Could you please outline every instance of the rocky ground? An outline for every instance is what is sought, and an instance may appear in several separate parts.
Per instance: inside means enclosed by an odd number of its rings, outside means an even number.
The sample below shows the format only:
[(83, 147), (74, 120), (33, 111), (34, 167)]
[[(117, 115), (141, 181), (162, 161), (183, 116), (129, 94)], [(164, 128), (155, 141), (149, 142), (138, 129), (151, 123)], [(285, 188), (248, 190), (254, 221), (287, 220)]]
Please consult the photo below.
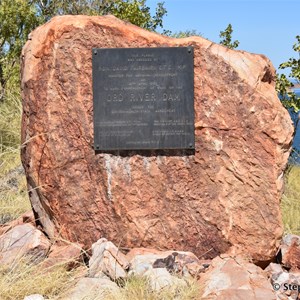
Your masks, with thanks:
[[(206, 260), (196, 257), (193, 253), (173, 250), (165, 251), (143, 248), (138, 248), (122, 250), (103, 237), (93, 244), (90, 255), (82, 249), (82, 245), (63, 242), (53, 243), (33, 224), (34, 218), (30, 212), (10, 223), (0, 226), (0, 265), (9, 265), (14, 261), (26, 256), (35, 258), (34, 263), (42, 263), (45, 271), (50, 267), (56, 264), (69, 262), (68, 269), (77, 268), (79, 261), (85, 261), (88, 267), (76, 281), (73, 286), (59, 300), (84, 299), (92, 294), (96, 297), (90, 299), (106, 299), (107, 292), (118, 292), (122, 287), (122, 282), (130, 276), (140, 276), (148, 279), (153, 290), (170, 289), (175, 286), (188, 285), (189, 280), (196, 280), (199, 285), (199, 299), (259, 299), (263, 300), (280, 299), (299, 299), (300, 279), (300, 237), (295, 235), (288, 235), (283, 238), (276, 257), (264, 269), (256, 265), (233, 249), (227, 253), (218, 256), (211, 260)], [(23, 299), (30, 300), (44, 299), (44, 295), (28, 295)]]

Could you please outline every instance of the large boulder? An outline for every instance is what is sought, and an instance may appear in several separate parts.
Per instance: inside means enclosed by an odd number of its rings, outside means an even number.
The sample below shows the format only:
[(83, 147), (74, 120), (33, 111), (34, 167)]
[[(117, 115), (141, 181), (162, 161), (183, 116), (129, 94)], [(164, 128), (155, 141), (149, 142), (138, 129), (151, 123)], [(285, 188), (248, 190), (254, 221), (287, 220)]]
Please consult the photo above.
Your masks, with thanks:
[[(66, 239), (84, 244), (89, 247), (100, 238), (104, 237), (123, 247), (149, 247), (190, 251), (202, 258), (212, 258), (234, 246), (238, 246), (256, 261), (269, 261), (274, 255), (282, 234), (282, 223), (279, 205), (282, 191), (283, 173), (289, 154), (293, 128), (288, 112), (282, 107), (274, 88), (274, 69), (271, 63), (265, 56), (232, 50), (199, 37), (175, 39), (156, 34), (119, 20), (112, 16), (97, 17), (79, 16), (63, 16), (54, 18), (34, 31), (23, 49), (22, 64), (23, 121), (22, 126), (22, 160), (27, 176), (30, 197), (37, 221), (50, 238), (59, 235)], [(196, 149), (193, 154), (183, 151), (132, 151), (123, 153), (111, 152), (96, 154), (93, 148), (92, 52), (92, 48), (164, 47), (194, 46), (194, 84)]]

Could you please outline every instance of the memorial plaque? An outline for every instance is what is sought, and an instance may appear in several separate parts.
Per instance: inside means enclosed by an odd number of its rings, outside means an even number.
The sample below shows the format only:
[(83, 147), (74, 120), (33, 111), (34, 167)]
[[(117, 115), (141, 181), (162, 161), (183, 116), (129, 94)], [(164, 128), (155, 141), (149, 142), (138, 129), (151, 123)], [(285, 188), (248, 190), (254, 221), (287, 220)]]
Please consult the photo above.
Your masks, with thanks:
[(129, 150), (160, 149), (194, 149), (194, 86), (193, 47), (167, 48), (129, 48), (93, 49), (93, 90), (94, 112), (94, 144), (95, 150)]

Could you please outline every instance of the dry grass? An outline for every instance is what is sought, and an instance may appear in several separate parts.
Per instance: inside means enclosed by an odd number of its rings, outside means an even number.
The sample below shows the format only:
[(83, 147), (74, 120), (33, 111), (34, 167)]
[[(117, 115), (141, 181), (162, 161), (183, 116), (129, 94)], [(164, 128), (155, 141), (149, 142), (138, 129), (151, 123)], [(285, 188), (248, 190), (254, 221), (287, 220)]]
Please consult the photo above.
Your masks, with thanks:
[(199, 299), (200, 287), (196, 280), (192, 279), (186, 280), (181, 283), (176, 283), (171, 286), (168, 286), (159, 290), (153, 290), (151, 287), (151, 283), (147, 277), (137, 276), (131, 276), (123, 281), (122, 287), (116, 290), (106, 290), (102, 292), (98, 292), (92, 291), (78, 298), (78, 300), (194, 300)]
[(26, 180), (22, 167), (19, 161), (18, 167), (14, 164), (10, 172), (0, 174), (0, 224), (3, 224), (17, 218), (22, 214), (30, 210), (31, 208), (30, 202), (28, 198)]
[[(123, 280), (120, 287), (113, 288), (105, 287), (98, 289), (91, 286), (87, 285), (83, 294), (82, 291), (76, 294), (76, 300), (195, 300), (199, 298), (200, 287), (196, 280), (191, 279), (187, 281), (185, 285), (181, 283), (174, 284), (171, 286), (167, 286), (159, 290), (153, 290), (149, 280), (147, 277), (137, 276), (131, 276)], [(62, 294), (60, 299), (58, 296), (57, 300), (69, 300), (68, 293)], [(72, 299), (75, 299), (75, 294), (72, 294)]]
[(112, 293), (105, 298), (105, 300), (188, 300), (199, 299), (199, 295), (200, 289), (199, 285), (196, 280), (192, 279), (184, 281), (187, 284), (178, 283), (171, 286), (168, 286), (159, 290), (152, 290), (150, 282), (147, 277), (135, 276), (130, 276), (125, 282), (124, 287), (119, 290), (118, 292)]
[(23, 258), (6, 267), (1, 265), (0, 270), (0, 300), (23, 300), (25, 296), (33, 294), (40, 294), (50, 299), (54, 299), (66, 289), (70, 287), (77, 274), (77, 270), (67, 271), (67, 268), (63, 265), (56, 265), (45, 270), (40, 263), (36, 265), (32, 263), (33, 259)]
[(285, 233), (291, 233), (295, 234), (300, 235), (300, 166), (295, 165), (291, 166), (287, 173), (285, 178), (286, 182), (285, 191), (282, 200), (281, 205), (284, 225), (285, 227)]
[[(19, 93), (13, 92), (8, 91), (5, 100), (0, 103), (0, 163), (1, 169), (7, 170), (10, 165), (6, 166), (3, 156), (9, 153), (15, 152), (19, 152), (20, 142), (21, 118), (22, 108), (21, 103), (21, 99)], [(10, 164), (11, 162), (10, 158), (9, 160)]]
[(20, 136), (21, 112), (22, 112), (20, 96), (18, 92), (8, 92), (4, 102), (0, 102), (0, 224), (8, 222), (19, 217), (23, 213), (30, 210), (30, 203), (27, 194), (26, 180), (21, 166), (20, 155)]

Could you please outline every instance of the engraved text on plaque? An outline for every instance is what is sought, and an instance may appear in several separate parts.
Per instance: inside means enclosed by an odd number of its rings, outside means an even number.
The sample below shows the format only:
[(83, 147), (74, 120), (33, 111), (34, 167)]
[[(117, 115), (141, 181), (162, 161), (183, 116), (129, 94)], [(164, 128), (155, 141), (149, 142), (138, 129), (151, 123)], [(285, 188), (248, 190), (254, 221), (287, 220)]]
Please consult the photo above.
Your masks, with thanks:
[(175, 48), (125, 48), (103, 49), (93, 49), (93, 88), (94, 110), (94, 142), (95, 150), (129, 150), (158, 149), (194, 149), (194, 92), (193, 47), (177, 47)]

